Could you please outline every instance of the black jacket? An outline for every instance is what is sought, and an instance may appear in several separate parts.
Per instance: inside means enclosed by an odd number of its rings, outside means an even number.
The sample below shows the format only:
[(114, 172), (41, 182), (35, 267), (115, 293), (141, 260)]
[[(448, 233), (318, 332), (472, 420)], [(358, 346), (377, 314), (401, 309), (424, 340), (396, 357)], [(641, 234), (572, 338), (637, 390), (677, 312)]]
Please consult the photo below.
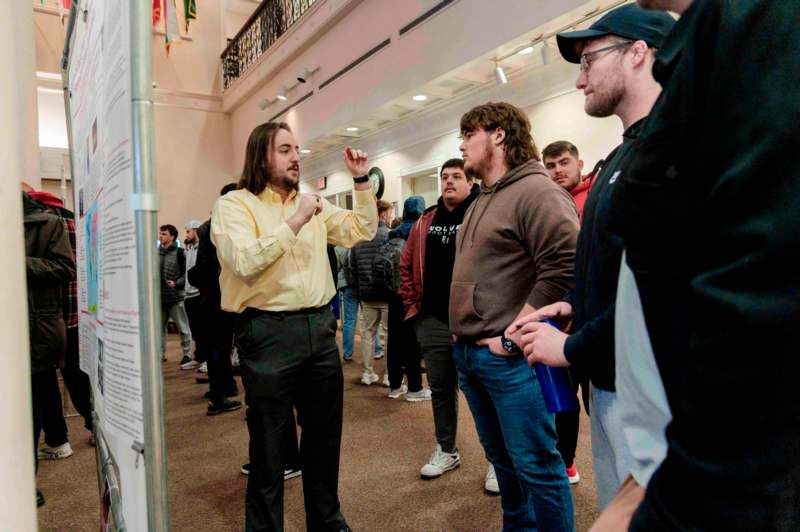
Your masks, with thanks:
[(658, 51), (653, 73), (664, 88), (639, 136), (636, 157), (623, 179), (626, 257), (637, 283), (653, 350), (673, 416), (666, 433), (669, 446), (666, 458), (652, 478), (631, 530), (797, 530), (800, 519), (800, 312), (800, 113), (798, 83), (800, 39), (797, 2), (765, 1), (695, 0)]
[(615, 302), (623, 244), (619, 224), (615, 219), (621, 188), (620, 176), (630, 162), (630, 155), (643, 120), (639, 120), (623, 133), (623, 143), (610, 154), (596, 178), (585, 203), (576, 252), (575, 287), (566, 299), (571, 303), (575, 315), (572, 333), (564, 345), (565, 356), (581, 375), (587, 375), (594, 386), (607, 391), (615, 391), (615, 363)]
[(25, 233), (26, 267), (31, 367), (31, 373), (37, 373), (53, 369), (62, 363), (66, 349), (66, 330), (62, 312), (62, 292), (75, 274), (75, 265), (65, 225), (58, 216), (46, 212), (44, 208), (35, 203), (27, 194), (23, 193), (23, 217)]
[[(169, 247), (160, 246), (159, 250), (161, 279), (161, 297), (162, 305), (170, 305), (183, 301), (185, 295), (184, 290), (185, 282), (186, 262), (184, 250), (178, 247), (177, 243), (173, 241)], [(166, 284), (167, 280), (175, 281), (175, 286), (171, 287)]]
[(384, 291), (373, 284), (373, 262), (380, 247), (388, 241), (388, 228), (385, 223), (380, 222), (374, 238), (368, 242), (362, 242), (351, 248), (350, 266), (353, 272), (354, 286), (359, 301), (374, 302), (388, 302)]

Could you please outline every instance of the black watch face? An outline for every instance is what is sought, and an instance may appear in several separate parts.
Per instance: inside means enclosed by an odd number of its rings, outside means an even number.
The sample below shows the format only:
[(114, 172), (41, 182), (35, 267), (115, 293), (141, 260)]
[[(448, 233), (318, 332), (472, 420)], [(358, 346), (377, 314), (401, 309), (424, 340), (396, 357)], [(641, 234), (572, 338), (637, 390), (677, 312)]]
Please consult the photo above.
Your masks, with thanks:
[(380, 168), (376, 166), (371, 168), (368, 173), (369, 183), (375, 194), (376, 198), (380, 199), (383, 195), (385, 186), (384, 177), (383, 173)]

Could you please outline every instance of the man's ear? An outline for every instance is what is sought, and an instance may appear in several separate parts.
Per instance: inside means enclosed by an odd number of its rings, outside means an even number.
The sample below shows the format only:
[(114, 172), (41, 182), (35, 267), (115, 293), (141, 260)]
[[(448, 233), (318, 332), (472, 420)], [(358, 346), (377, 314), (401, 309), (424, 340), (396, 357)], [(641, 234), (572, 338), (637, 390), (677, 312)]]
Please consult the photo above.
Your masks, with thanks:
[(578, 167), (580, 171), (582, 171), (584, 167), (584, 163), (583, 160), (579, 160), (578, 163)]
[(498, 127), (492, 134), (492, 138), (495, 145), (498, 146), (503, 144), (506, 136), (506, 132), (501, 128)]

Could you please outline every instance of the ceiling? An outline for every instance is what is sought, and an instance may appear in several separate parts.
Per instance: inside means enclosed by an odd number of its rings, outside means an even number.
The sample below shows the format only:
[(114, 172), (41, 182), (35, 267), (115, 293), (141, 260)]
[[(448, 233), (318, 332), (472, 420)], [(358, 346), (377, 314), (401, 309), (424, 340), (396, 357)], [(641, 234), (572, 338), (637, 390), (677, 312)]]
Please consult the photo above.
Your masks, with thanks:
[[(623, 3), (619, 0), (600, 0), (586, 3), (583, 7), (565, 14), (496, 49), (492, 53), (474, 60), (374, 109), (369, 116), (306, 142), (302, 149), (311, 151), (300, 156), (307, 160), (312, 160), (338, 149), (355, 139), (370, 135), (399, 122), (447, 105), (455, 98), (490, 88), (495, 84), (495, 59), (502, 58), (500, 63), (509, 78), (534, 69), (541, 68), (546, 64), (563, 61), (558, 52), (555, 40), (550, 34), (568, 27), (581, 29), (589, 26), (608, 9)], [(516, 54), (532, 42), (536, 42), (532, 51), (525, 54)], [(428, 97), (425, 101), (414, 101), (413, 96), (422, 94)], [(357, 127), (358, 131), (347, 131), (348, 127)]]

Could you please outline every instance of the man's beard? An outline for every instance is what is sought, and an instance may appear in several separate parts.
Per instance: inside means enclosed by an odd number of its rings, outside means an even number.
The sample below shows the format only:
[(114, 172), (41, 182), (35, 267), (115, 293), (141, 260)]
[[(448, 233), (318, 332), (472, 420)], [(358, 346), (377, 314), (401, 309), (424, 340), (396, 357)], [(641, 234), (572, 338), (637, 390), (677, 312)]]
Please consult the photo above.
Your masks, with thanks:
[(625, 93), (624, 83), (621, 76), (621, 72), (608, 72), (604, 86), (600, 85), (596, 86), (592, 95), (592, 99), (586, 102), (585, 111), (589, 116), (598, 117), (607, 117), (613, 115), (623, 98)]
[(466, 158), (465, 170), (465, 174), (472, 176), (475, 179), (483, 180), (490, 172), (491, 158), (491, 151), (492, 145), (490, 139), (486, 139), (482, 156), (478, 161), (471, 158)]
[[(280, 189), (286, 190), (288, 191), (293, 190), (297, 193), (299, 191), (299, 166), (295, 166), (287, 169), (278, 175), (274, 168), (271, 168), (269, 182), (274, 186)], [(296, 178), (288, 174), (289, 170), (296, 170), (298, 174)]]

